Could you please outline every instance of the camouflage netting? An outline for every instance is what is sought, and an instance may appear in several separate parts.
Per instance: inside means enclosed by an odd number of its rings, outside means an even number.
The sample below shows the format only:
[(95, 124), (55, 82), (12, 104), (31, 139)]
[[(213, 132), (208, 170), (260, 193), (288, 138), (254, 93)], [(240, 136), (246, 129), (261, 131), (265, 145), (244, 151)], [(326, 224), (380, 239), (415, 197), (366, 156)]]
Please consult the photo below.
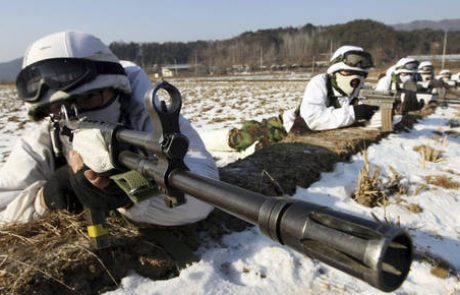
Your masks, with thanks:
[[(121, 279), (133, 270), (141, 275), (157, 280), (169, 278), (178, 274), (178, 265), (163, 247), (150, 238), (148, 231), (139, 230), (120, 217), (113, 216), (108, 219), (112, 248), (99, 254), (92, 251), (85, 233), (85, 221), (82, 215), (74, 216), (60, 212), (50, 214), (30, 224), (5, 226), (0, 228), (0, 294), (95, 294), (116, 288)], [(282, 142), (257, 151), (252, 155), (220, 169), (221, 180), (255, 191), (269, 195), (292, 194), (298, 186), (306, 187), (319, 179), (321, 173), (332, 170), (336, 162), (348, 160), (350, 156), (383, 137), (381, 133), (360, 128), (347, 128), (343, 129), (302, 135), (289, 136)], [(216, 209), (206, 220), (190, 226), (176, 228), (168, 230), (179, 240), (193, 250), (209, 241), (218, 241), (225, 234), (247, 228), (248, 224)], [(403, 130), (411, 127), (416, 120), (416, 116), (409, 116), (398, 129)], [(425, 115), (433, 111), (429, 109), (417, 116)]]

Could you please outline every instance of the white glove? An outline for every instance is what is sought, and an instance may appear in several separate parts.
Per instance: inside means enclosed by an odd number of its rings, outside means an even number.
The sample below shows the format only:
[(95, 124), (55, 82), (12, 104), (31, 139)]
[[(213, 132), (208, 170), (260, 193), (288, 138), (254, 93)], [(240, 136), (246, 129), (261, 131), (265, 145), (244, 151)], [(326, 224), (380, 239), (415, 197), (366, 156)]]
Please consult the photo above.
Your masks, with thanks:
[(97, 173), (102, 173), (114, 169), (107, 146), (102, 135), (100, 130), (96, 129), (77, 129), (73, 134), (73, 139), (72, 143), (73, 149), (80, 154), (82, 158), (85, 165), (92, 170)]

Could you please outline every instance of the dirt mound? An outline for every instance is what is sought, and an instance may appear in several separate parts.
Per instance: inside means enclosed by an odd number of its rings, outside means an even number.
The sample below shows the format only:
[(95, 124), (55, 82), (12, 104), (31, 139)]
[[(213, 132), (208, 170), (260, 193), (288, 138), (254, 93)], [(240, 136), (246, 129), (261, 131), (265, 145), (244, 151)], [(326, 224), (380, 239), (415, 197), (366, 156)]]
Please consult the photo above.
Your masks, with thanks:
[[(269, 146), (256, 152), (252, 155), (220, 169), (220, 176), (223, 181), (234, 184), (247, 189), (269, 195), (293, 194), (297, 186), (306, 187), (318, 180), (322, 172), (331, 171), (336, 163), (340, 161), (346, 161), (354, 154), (365, 149), (371, 144), (377, 142), (388, 134), (382, 133), (376, 129), (368, 129), (360, 127), (349, 127), (340, 129), (302, 134), (289, 135), (283, 142)], [(430, 107), (405, 117), (395, 128), (395, 132), (402, 132), (411, 129), (417, 119), (432, 113), (434, 109)]]
[[(0, 294), (94, 294), (116, 288), (121, 279), (133, 270), (141, 275), (155, 280), (169, 278), (178, 274), (178, 264), (166, 249), (150, 234), (158, 228), (140, 229), (129, 224), (123, 218), (115, 216), (108, 218), (110, 232), (111, 248), (97, 253), (90, 248), (86, 233), (84, 217), (80, 215), (75, 216), (60, 212), (50, 214), (39, 220), (28, 224), (7, 226), (0, 229)], [(348, 160), (350, 156), (382, 138), (383, 134), (375, 130), (368, 130), (359, 127), (290, 136), (283, 142), (260, 150), (248, 157), (220, 169), (221, 180), (254, 191), (269, 195), (292, 194), (298, 186), (306, 187), (318, 180), (322, 172), (331, 171), (337, 162)], [(250, 225), (216, 209), (206, 220), (187, 227), (167, 228), (177, 240), (187, 245), (189, 249), (193, 250), (209, 241), (218, 241), (224, 234), (245, 229)], [(416, 121), (416, 117), (410, 116), (401, 124), (400, 131), (410, 127)]]
[(64, 212), (54, 212), (39, 220), (26, 224), (9, 225), (0, 229), (0, 267), (0, 294), (96, 294), (100, 291), (105, 291), (116, 288), (121, 278), (133, 270), (144, 276), (154, 279), (164, 279), (176, 275), (178, 271), (175, 261), (171, 259), (164, 249), (149, 240), (148, 236), (119, 218), (111, 217), (107, 219), (110, 236), (111, 248), (96, 252), (90, 248), (88, 239), (85, 233), (85, 223), (83, 214), (77, 215), (71, 215)]
[(318, 180), (322, 172), (332, 171), (337, 162), (346, 160), (352, 155), (364, 149), (370, 144), (379, 140), (384, 135), (377, 130), (369, 130), (361, 128), (343, 128), (345, 129), (333, 130), (297, 135), (290, 135), (281, 143), (272, 145), (259, 151), (244, 159), (228, 165), (220, 170), (221, 179), (226, 182), (232, 183), (247, 189), (269, 195), (293, 194), (297, 186), (307, 187), (312, 183)]

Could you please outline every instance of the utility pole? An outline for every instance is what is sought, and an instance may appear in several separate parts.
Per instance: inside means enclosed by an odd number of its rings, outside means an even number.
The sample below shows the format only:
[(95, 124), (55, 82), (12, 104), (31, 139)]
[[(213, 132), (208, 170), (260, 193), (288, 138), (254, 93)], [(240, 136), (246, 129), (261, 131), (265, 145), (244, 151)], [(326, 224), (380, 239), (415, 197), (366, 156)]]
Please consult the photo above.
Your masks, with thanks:
[(175, 67), (174, 65), (175, 71), (175, 75), (177, 78), (177, 59), (174, 59)]
[(137, 57), (137, 61), (141, 66), (143, 68), (145, 68), (144, 56), (143, 51), (142, 45), (141, 44), (138, 48), (137, 54), (136, 59)]
[(446, 29), (444, 36), (443, 48), (442, 61), (442, 70), (444, 69), (445, 63), (446, 46), (447, 44), (447, 31)]
[(259, 58), (260, 63), (260, 67), (262, 70), (263, 64), (263, 50), (261, 46), (260, 49), (260, 60)]
[(315, 68), (315, 56), (313, 56), (312, 64), (311, 77), (313, 77)]
[(198, 70), (197, 56), (197, 52), (195, 49), (195, 66), (194, 64), (195, 70), (195, 76), (197, 76)]
[(330, 54), (329, 58), (331, 58), (333, 53), (333, 41), (331, 38), (330, 43)]

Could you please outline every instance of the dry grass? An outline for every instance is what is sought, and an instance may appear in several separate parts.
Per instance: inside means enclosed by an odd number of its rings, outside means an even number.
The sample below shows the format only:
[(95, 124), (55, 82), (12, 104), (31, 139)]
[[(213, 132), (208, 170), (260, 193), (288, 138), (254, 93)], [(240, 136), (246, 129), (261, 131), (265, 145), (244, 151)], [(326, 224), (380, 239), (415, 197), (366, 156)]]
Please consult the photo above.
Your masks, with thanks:
[[(89, 246), (88, 240), (84, 234), (80, 222), (81, 216), (68, 216), (64, 213), (60, 215), (51, 216), (46, 222), (40, 223), (23, 224), (11, 225), (1, 229), (0, 244), (4, 247), (8, 247), (1, 251), (1, 257), (6, 260), (2, 264), (2, 287), (15, 292), (19, 290), (38, 274), (43, 274), (48, 277), (61, 284), (71, 291), (73, 288), (62, 282), (62, 275), (59, 270), (66, 265), (74, 263), (78, 260), (87, 258), (88, 252), (82, 249)], [(67, 219), (66, 223), (61, 222), (63, 218)], [(65, 245), (62, 243), (68, 241)]]
[(447, 146), (448, 142), (448, 136), (446, 135), (450, 135), (446, 132), (440, 134), (445, 134), (443, 136), (435, 134), (431, 136), (431, 140), (432, 139), (443, 146)]
[(447, 137), (447, 135), (455, 137), (459, 137), (460, 136), (460, 132), (455, 130), (448, 130), (444, 132), (446, 135)]
[(133, 227), (126, 224), (121, 219), (107, 218), (112, 248), (104, 250), (106, 254), (110, 253), (113, 260), (112, 268), (101, 254), (92, 250), (86, 235), (84, 214), (76, 215), (71, 215), (64, 212), (54, 212), (41, 219), (25, 224), (16, 224), (0, 227), (0, 294), (95, 294), (100, 290), (112, 289), (117, 286), (117, 282), (128, 273), (129, 269), (140, 270), (136, 267), (141, 264), (144, 270), (148, 270), (153, 277), (161, 278), (162, 272), (169, 271), (175, 267), (172, 262), (161, 257), (165, 257), (164, 251), (156, 245), (140, 239), (140, 233)]
[(447, 172), (447, 173), (460, 176), (460, 173), (454, 170), (455, 169), (448, 168), (447, 169), (443, 169), (443, 171)]
[(384, 192), (381, 179), (380, 178), (380, 167), (377, 165), (372, 173), (368, 159), (367, 152), (368, 151), (364, 151), (363, 154), (364, 161), (364, 165), (359, 174), (357, 188), (355, 193), (353, 197), (358, 203), (367, 207), (386, 206), (388, 203), (388, 195)]
[(433, 185), (444, 188), (449, 189), (458, 189), (460, 188), (460, 184), (452, 179), (453, 178), (443, 175), (428, 175), (430, 176), (425, 176), (423, 177), (427, 183)]
[(374, 171), (371, 171), (370, 165), (368, 160), (367, 151), (363, 151), (364, 164), (359, 175), (357, 188), (353, 198), (359, 203), (368, 207), (373, 207), (377, 206), (384, 207), (388, 205), (390, 196), (395, 196), (394, 202), (399, 203), (403, 201), (400, 197), (408, 194), (408, 187), (405, 183), (405, 179), (393, 166), (389, 166), (389, 177), (382, 177), (380, 174), (380, 166), (375, 166)]
[(414, 213), (419, 213), (423, 212), (423, 208), (417, 204), (413, 203), (410, 203), (406, 205), (406, 208), (410, 211)]
[(460, 119), (460, 108), (457, 107), (456, 110), (457, 110), (455, 114), (454, 112), (454, 117)]
[(448, 268), (439, 265), (431, 268), (431, 274), (442, 279), (446, 279), (449, 275), (450, 272)]
[(429, 186), (424, 183), (419, 183), (416, 187), (412, 196), (416, 196), (421, 192), (427, 189), (429, 189)]
[(387, 194), (391, 195), (395, 194), (398, 196), (407, 195), (408, 191), (408, 187), (402, 183), (404, 178), (393, 166), (389, 166), (390, 176), (389, 180), (386, 184), (385, 182), (385, 187), (387, 191)]
[(438, 162), (442, 161), (442, 151), (438, 150), (435, 149), (427, 145), (418, 145), (413, 148), (413, 150), (417, 152), (421, 155), (421, 159), (422, 165), (423, 167), (427, 161), (430, 162), (438, 163)]
[[(460, 276), (454, 265), (451, 262), (439, 257), (439, 255), (428, 250), (416, 250), (414, 254), (416, 260), (425, 262), (431, 265), (431, 274), (442, 279), (445, 279), (451, 276), (456, 279), (460, 281)], [(442, 240), (442, 238), (438, 238), (437, 235), (433, 235), (434, 238)], [(450, 294), (455, 294), (453, 293), (447, 293)]]

